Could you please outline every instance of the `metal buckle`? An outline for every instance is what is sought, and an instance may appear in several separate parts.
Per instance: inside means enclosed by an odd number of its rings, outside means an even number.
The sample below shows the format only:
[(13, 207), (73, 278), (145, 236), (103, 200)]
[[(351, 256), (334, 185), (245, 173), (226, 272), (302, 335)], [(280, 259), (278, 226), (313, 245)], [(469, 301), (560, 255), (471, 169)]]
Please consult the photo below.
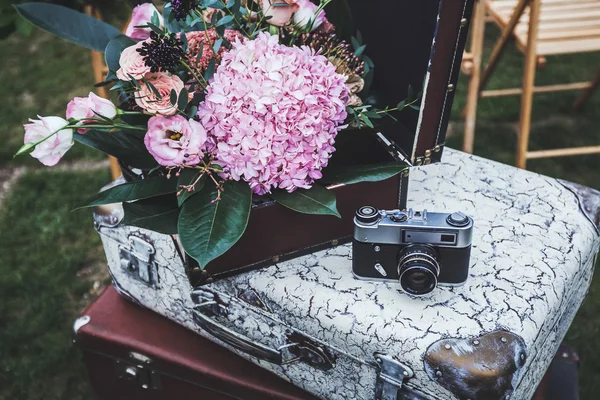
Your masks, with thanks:
[(141, 238), (136, 236), (129, 236), (129, 247), (119, 246), (119, 254), (121, 269), (133, 278), (143, 283), (150, 287), (156, 288), (158, 277), (156, 264), (153, 260), (155, 252), (154, 246)]
[(411, 369), (392, 358), (384, 354), (375, 353), (375, 358), (379, 368), (376, 385), (376, 400), (397, 400), (399, 391), (403, 386), (406, 380), (410, 378), (414, 375)]

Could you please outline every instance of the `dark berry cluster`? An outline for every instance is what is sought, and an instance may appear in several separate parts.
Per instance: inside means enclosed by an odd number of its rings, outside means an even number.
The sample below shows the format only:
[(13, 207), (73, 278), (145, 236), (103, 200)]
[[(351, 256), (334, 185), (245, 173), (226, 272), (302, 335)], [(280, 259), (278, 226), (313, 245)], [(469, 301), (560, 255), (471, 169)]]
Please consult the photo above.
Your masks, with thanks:
[(167, 71), (175, 74), (177, 68), (181, 66), (181, 62), (184, 57), (185, 53), (183, 49), (183, 44), (176, 36), (171, 34), (165, 35), (159, 35), (152, 31), (150, 35), (150, 40), (145, 42), (142, 46), (142, 48), (137, 50), (143, 57), (146, 66), (150, 67), (152, 72), (162, 72)]
[(186, 18), (189, 13), (195, 6), (195, 0), (172, 0), (171, 3), (173, 14), (176, 20), (182, 20)]

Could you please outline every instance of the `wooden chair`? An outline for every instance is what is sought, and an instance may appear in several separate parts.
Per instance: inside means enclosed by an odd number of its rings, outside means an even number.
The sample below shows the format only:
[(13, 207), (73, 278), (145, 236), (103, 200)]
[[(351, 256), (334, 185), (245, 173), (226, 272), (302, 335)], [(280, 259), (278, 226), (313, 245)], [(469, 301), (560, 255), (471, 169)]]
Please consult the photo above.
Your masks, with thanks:
[[(600, 51), (600, 0), (478, 0), (473, 13), (471, 47), (470, 52), (465, 58), (462, 70), (470, 74), (467, 104), (465, 111), (466, 122), (463, 150), (467, 152), (473, 151), (477, 105), (478, 98), (514, 95), (521, 95), (521, 105), (516, 165), (521, 168), (525, 168), (528, 159), (600, 153), (600, 146), (593, 146), (535, 151), (528, 151), (533, 93), (587, 89), (574, 104), (579, 109), (600, 84), (600, 70), (595, 81), (560, 84), (538, 87), (534, 87), (536, 67), (545, 65), (545, 56), (562, 54)], [(525, 57), (522, 88), (494, 90), (483, 90), (494, 70), (510, 38), (514, 38), (518, 49), (524, 53)], [(485, 70), (481, 73), (481, 65), (486, 17), (502, 28), (501, 36), (493, 49)]]
[[(95, 82), (103, 82), (108, 71), (108, 68), (105, 63), (103, 54), (97, 51), (91, 50), (91, 63)], [(112, 178), (117, 179), (121, 174), (121, 170), (115, 157), (109, 156), (110, 167)], [(102, 16), (99, 9), (95, 6), (91, 4), (84, 5), (86, 14), (95, 18), (102, 20)], [(109, 91), (107, 86), (96, 87), (97, 95), (106, 99), (110, 99)], [(126, 24), (123, 30), (124, 31), (128, 25)]]

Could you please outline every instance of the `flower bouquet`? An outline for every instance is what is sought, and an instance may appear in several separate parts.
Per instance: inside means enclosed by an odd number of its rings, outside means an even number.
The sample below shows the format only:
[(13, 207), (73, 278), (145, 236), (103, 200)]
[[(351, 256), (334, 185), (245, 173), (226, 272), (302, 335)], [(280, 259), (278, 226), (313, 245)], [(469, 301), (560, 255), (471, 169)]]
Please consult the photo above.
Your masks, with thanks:
[[(343, 0), (172, 0), (159, 12), (150, 2), (136, 7), (125, 34), (102, 22), (62, 7), (39, 3), (27, 3), (16, 6), (20, 14), (35, 25), (81, 45), (103, 52), (109, 70), (105, 80), (96, 85), (110, 85), (115, 102), (91, 94), (75, 98), (66, 106), (66, 117), (39, 117), (25, 125), (25, 144), (16, 154), (28, 153), (47, 166), (56, 165), (75, 141), (117, 157), (127, 182), (91, 196), (81, 207), (123, 203), (124, 223), (168, 234), (177, 234), (185, 251), (203, 267), (232, 247), (244, 235), (253, 206), (273, 201), (298, 213), (340, 216), (336, 206), (335, 185), (383, 181), (400, 173), (407, 165), (390, 158), (390, 162), (362, 164), (355, 148), (338, 147), (348, 132), (360, 130), (359, 136), (375, 138), (377, 122), (385, 118), (393, 119), (405, 108), (419, 108), (419, 96), (409, 90), (409, 97), (394, 106), (380, 107), (369, 91), (375, 69), (359, 33), (347, 40), (336, 32), (335, 14), (344, 11)], [(348, 162), (336, 164), (330, 162), (335, 151)]]

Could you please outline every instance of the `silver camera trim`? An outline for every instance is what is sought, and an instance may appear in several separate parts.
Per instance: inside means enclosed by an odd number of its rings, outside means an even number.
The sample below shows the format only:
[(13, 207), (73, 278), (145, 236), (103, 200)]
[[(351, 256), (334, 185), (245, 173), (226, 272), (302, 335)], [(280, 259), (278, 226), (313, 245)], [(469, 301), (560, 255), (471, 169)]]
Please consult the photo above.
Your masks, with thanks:
[[(447, 220), (451, 213), (441, 213), (422, 211), (413, 211), (411, 208), (408, 212), (399, 210), (379, 210), (380, 217), (378, 221), (367, 224), (360, 222), (355, 216), (354, 221), (354, 239), (360, 242), (369, 243), (400, 245), (423, 244), (437, 247), (454, 248), (464, 248), (471, 245), (473, 232), (473, 220), (467, 215), (468, 223), (463, 226), (450, 225)], [(410, 230), (421, 233), (435, 235), (445, 233), (457, 235), (454, 244), (439, 243), (434, 240), (429, 241), (405, 242), (403, 232)]]

